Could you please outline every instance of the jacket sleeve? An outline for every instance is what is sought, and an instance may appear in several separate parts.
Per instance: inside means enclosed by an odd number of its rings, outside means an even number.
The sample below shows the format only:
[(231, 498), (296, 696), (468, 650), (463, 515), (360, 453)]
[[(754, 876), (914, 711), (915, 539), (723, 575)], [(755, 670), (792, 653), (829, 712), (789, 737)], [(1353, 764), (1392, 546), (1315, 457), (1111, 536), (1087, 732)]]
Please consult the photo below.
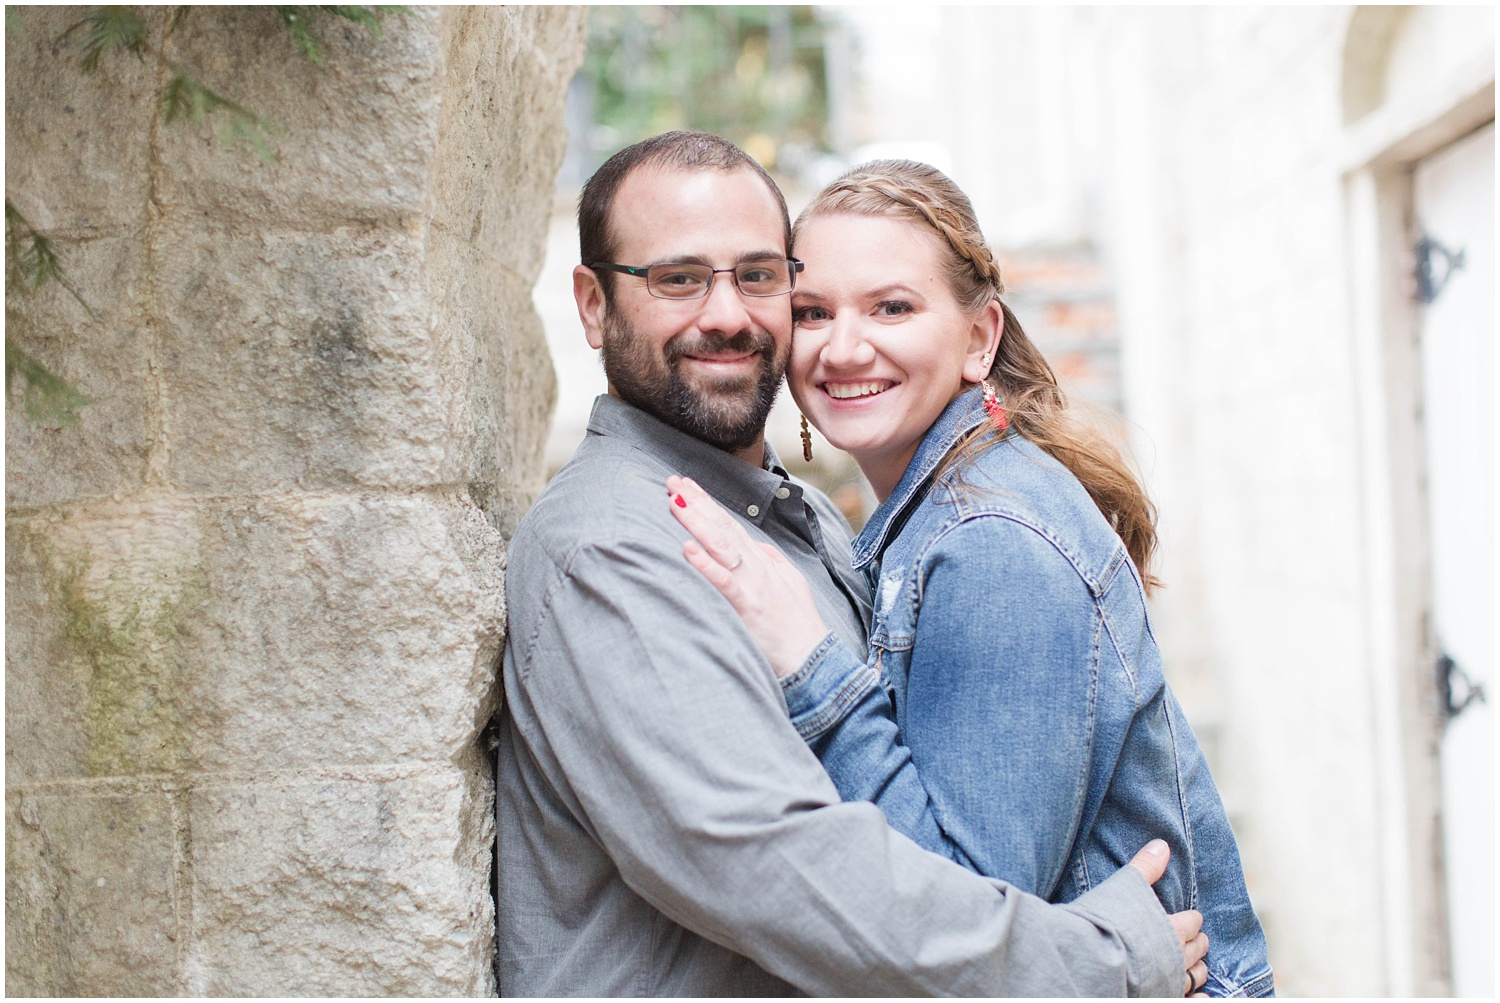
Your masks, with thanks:
[(521, 596), (528, 636), (515, 639), (520, 696), (532, 707), (580, 818), (635, 891), (674, 921), (742, 954), (809, 993), (821, 995), (1176, 995), (1182, 978), (1180, 947), (1145, 881), (1132, 868), (1068, 907), (1051, 906), (1002, 882), (983, 879), (924, 851), (889, 827), (870, 804), (845, 803), (789, 721), (779, 686), (726, 603), (681, 557), (677, 538), (663, 531), (662, 538), (578, 546), (532, 594)]
[(904, 724), (899, 734), (890, 698), (878, 687), (855, 700), (831, 701), (842, 680), (860, 678), (847, 655), (832, 648), (786, 689), (794, 720), (846, 798), (869, 800), (881, 807), (891, 825), (923, 846), (976, 872), (1004, 879), (1029, 892), (1046, 897), (1055, 889), (1078, 831), (1088, 780), (1101, 621), (1085, 583), (1050, 540), (1000, 515), (966, 519), (933, 544), (922, 560), (922, 601), (911, 646)]

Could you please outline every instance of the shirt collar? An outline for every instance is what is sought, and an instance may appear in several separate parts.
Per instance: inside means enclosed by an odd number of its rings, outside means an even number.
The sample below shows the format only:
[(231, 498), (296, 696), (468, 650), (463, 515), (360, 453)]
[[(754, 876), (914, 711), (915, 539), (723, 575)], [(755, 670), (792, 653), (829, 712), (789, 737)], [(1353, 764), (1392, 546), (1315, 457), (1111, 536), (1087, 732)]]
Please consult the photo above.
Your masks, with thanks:
[(928, 430), (894, 490), (869, 519), (855, 541), (853, 548), (854, 567), (858, 569), (868, 564), (882, 552), (893, 529), (901, 524), (903, 513), (918, 500), (938, 467), (961, 438), (988, 418), (982, 408), (983, 386), (975, 387), (955, 397)]
[(769, 442), (765, 443), (764, 466), (759, 468), (671, 426), (618, 397), (603, 393), (596, 399), (588, 425), (590, 433), (622, 439), (647, 452), (676, 473), (690, 477), (719, 502), (736, 514), (759, 524), (771, 509), (777, 491), (790, 477)]

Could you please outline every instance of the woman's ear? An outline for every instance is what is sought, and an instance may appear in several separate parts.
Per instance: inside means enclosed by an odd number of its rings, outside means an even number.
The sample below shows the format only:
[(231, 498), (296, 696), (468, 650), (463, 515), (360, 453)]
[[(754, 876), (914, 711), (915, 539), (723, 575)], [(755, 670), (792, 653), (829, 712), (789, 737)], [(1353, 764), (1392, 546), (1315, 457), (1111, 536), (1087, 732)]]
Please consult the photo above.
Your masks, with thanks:
[(580, 320), (584, 328), (588, 344), (594, 349), (601, 349), (603, 342), (604, 319), (607, 309), (605, 297), (598, 275), (591, 269), (583, 265), (577, 265), (573, 271), (573, 291)]
[(963, 368), (963, 379), (969, 383), (978, 383), (987, 376), (996, 357), (1003, 330), (1003, 312), (998, 298), (992, 298), (973, 321), (969, 338), (969, 344)]

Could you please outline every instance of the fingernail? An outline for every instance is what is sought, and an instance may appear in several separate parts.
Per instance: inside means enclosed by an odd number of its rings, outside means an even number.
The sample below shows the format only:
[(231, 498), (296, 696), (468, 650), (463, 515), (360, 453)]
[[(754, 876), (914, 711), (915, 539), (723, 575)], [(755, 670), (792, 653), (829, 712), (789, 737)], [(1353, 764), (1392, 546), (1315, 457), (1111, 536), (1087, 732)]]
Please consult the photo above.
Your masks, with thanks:
[(1144, 851), (1150, 855), (1159, 859), (1167, 856), (1169, 852), (1168, 844), (1164, 840), (1158, 839), (1154, 839), (1144, 847)]
[(674, 503), (680, 508), (684, 508), (688, 505), (685, 499), (680, 493), (674, 497)]

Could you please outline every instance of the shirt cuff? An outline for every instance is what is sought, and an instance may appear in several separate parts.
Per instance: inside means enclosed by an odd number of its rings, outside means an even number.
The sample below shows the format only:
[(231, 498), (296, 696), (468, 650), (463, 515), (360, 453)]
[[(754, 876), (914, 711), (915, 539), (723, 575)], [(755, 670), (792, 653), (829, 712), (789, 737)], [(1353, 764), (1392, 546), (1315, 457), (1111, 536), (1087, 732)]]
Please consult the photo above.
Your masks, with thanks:
[(1133, 866), (1126, 865), (1105, 881), (1078, 899), (1060, 908), (1077, 913), (1119, 937), (1125, 946), (1128, 958), (1128, 997), (1180, 997), (1186, 984), (1183, 948), (1162, 905), (1144, 876)]
[(877, 672), (855, 656), (830, 632), (815, 648), (796, 671), (779, 680), (792, 722), (803, 739), (810, 743), (838, 723), (866, 696), (880, 687), (880, 678)]

